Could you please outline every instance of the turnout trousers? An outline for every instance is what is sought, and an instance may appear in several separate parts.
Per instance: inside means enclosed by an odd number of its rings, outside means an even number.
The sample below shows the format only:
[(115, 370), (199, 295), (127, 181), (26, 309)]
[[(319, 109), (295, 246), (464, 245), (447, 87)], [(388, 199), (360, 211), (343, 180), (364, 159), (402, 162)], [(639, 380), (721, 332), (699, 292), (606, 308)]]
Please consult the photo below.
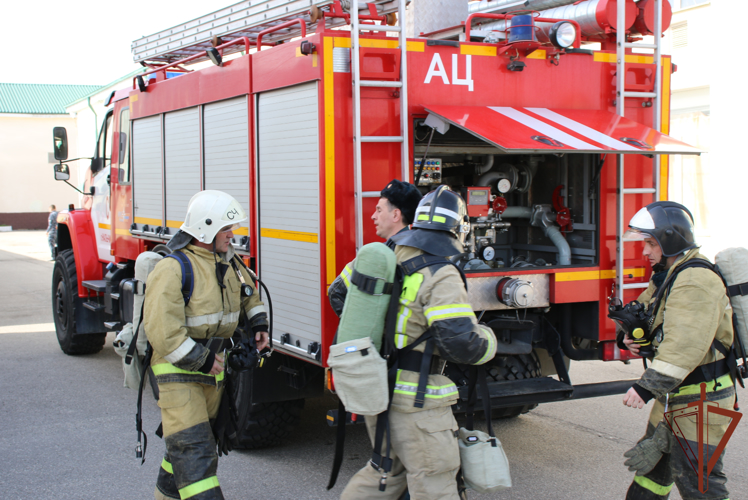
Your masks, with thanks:
[[(390, 457), (393, 461), (392, 469), (387, 476), (385, 492), (378, 490), (382, 474), (369, 463), (356, 473), (347, 485), (341, 496), (341, 500), (399, 499), (407, 489), (412, 500), (459, 500), (456, 478), (460, 465), (458, 442), (455, 434), (458, 428), (450, 406), (408, 413), (399, 412), (391, 409), (389, 416), (391, 439)], [(366, 416), (365, 420), (370, 439), (373, 445), (375, 436), (377, 416)], [(386, 453), (386, 439), (385, 437), (382, 453)]]
[[(707, 473), (706, 466), (724, 435), (730, 422), (730, 417), (713, 414), (708, 414), (708, 423), (700, 424), (693, 412), (686, 410), (688, 403), (700, 400), (699, 394), (682, 394), (689, 391), (682, 391), (674, 396), (671, 394), (668, 412), (673, 411), (673, 415), (684, 413), (691, 414), (668, 419), (675, 432), (670, 453), (665, 453), (652, 471), (644, 476), (636, 476), (629, 488), (626, 496), (626, 500), (668, 500), (672, 486), (676, 485), (682, 498), (686, 500), (726, 500), (730, 498), (726, 486), (727, 478), (723, 471), (724, 450), (711, 471)], [(722, 387), (715, 391), (713, 381), (708, 382), (707, 404), (732, 411), (735, 400), (735, 391), (728, 374), (727, 379), (721, 378)], [(657, 425), (663, 418), (665, 407), (658, 399), (652, 409), (646, 433), (642, 440), (651, 437)], [(704, 469), (700, 472), (703, 476), (703, 493), (699, 490), (698, 455), (698, 435), (699, 425), (704, 425), (703, 444)]]
[(158, 404), (161, 409), (164, 441), (166, 445), (166, 452), (160, 468), (154, 495), (157, 500), (169, 499), (220, 500), (224, 498), (216, 475), (218, 458), (215, 439), (211, 427), (211, 420), (216, 416), (223, 390), (219, 381), (219, 387), (199, 383), (172, 382), (159, 384), (159, 399)]

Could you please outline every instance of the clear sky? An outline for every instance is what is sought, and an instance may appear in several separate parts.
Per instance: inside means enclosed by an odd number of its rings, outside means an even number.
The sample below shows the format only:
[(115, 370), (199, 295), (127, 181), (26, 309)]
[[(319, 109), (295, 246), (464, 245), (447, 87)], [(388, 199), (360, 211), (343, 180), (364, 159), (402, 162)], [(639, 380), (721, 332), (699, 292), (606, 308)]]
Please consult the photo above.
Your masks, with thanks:
[(238, 2), (238, 0), (220, 0), (216, 2), (200, 2), (192, 0), (132, 0), (116, 2), (87, 0), (57, 0), (15, 1), (4, 1), (0, 14), (0, 45), (3, 49), (0, 82), (11, 83), (78, 84), (105, 85), (135, 69), (130, 48), (132, 41), (220, 9)]

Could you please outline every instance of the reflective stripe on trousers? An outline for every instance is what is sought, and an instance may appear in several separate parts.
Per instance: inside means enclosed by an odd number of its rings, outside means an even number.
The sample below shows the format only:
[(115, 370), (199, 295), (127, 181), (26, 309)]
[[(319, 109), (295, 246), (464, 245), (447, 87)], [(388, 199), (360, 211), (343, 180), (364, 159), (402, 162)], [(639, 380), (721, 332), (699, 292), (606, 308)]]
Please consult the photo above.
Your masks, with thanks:
[[(455, 395), (458, 391), (455, 384), (451, 383), (443, 386), (437, 386), (427, 385), (425, 398), (439, 399)], [(400, 380), (400, 376), (403, 370), (399, 369), (397, 374), (394, 392), (398, 394), (410, 395), (415, 396), (418, 384)]]

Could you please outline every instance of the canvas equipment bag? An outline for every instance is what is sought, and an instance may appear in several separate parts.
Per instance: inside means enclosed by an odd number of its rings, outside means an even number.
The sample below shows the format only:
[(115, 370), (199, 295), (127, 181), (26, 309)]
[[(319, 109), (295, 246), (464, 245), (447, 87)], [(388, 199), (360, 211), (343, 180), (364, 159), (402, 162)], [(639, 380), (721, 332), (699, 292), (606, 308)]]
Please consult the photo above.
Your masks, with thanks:
[[(479, 493), (494, 493), (512, 486), (508, 460), (500, 442), (495, 436), (492, 426), (490, 397), (486, 380), (486, 374), (483, 366), (471, 366), (470, 370), (469, 391), (465, 426), (459, 429), (458, 442), (461, 464), (461, 472), (465, 485)], [(484, 412), (488, 433), (474, 429), (474, 409), (477, 397), (476, 384), (479, 381)]]

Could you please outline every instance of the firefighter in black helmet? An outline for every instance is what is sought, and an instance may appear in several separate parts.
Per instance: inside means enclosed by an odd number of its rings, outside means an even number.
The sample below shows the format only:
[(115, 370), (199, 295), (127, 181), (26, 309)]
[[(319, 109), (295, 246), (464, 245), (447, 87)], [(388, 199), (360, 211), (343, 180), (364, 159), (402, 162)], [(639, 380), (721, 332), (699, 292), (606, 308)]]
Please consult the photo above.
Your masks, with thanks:
[[(456, 478), (460, 462), (456, 432), (458, 428), (450, 407), (458, 400), (457, 388), (452, 380), (441, 374), (445, 361), (476, 365), (486, 363), (494, 357), (496, 350), (496, 339), (491, 329), (479, 324), (467, 299), (467, 294), (460, 272), (445, 258), (463, 252), (464, 240), (470, 229), (465, 202), (445, 185), (423, 197), (416, 210), (412, 230), (400, 232), (392, 238), (398, 262), (405, 270), (395, 330), (395, 347), (400, 350), (424, 337), (414, 349), (399, 357), (399, 366), (389, 418), (391, 470), (386, 474), (386, 490), (379, 491), (383, 473), (368, 462), (350, 481), (342, 494), (341, 499), (398, 499), (407, 490), (413, 499), (454, 500), (459, 499)], [(430, 259), (439, 262), (408, 274), (408, 267), (417, 261)], [(374, 444), (378, 417), (367, 417), (366, 422), (370, 437)], [(433, 353), (421, 386), (420, 370), (422, 358)]]
[[(629, 407), (642, 408), (649, 400), (655, 399), (645, 435), (635, 447), (625, 453), (626, 463), (636, 474), (627, 494), (627, 499), (667, 499), (674, 483), (684, 499), (727, 499), (726, 477), (722, 469), (722, 455), (715, 463), (711, 472), (702, 471), (708, 490), (706, 494), (700, 492), (698, 468), (698, 438), (700, 426), (704, 426), (705, 456), (711, 458), (727, 429), (730, 418), (711, 414), (708, 422), (699, 422), (694, 418), (679, 418), (675, 425), (672, 416), (700, 398), (700, 384), (706, 382), (707, 399), (721, 408), (731, 410), (735, 401), (735, 391), (727, 360), (733, 339), (732, 312), (721, 277), (707, 267), (687, 267), (706, 257), (700, 254), (694, 236), (692, 214), (683, 206), (675, 202), (662, 201), (650, 204), (635, 214), (624, 237), (644, 240), (643, 256), (650, 261), (653, 271), (649, 286), (636, 301), (647, 306), (654, 319), (649, 322), (654, 352), (651, 363), (642, 376), (625, 395), (623, 403)], [(628, 336), (623, 339), (623, 346), (639, 355), (638, 344)], [(679, 429), (678, 438), (670, 429)], [(658, 290), (663, 293), (658, 301)]]

